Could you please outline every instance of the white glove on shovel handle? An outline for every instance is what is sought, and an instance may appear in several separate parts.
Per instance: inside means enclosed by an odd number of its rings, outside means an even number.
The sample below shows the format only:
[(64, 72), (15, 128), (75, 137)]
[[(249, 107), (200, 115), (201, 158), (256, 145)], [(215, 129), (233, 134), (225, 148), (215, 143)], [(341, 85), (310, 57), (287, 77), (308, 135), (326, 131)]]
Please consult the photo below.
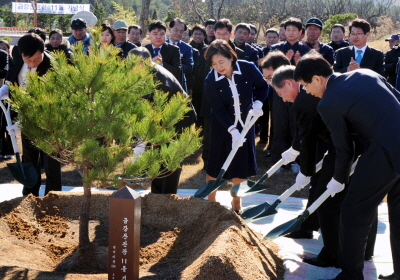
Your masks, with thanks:
[(295, 181), (296, 189), (299, 191), (304, 188), (304, 187), (310, 183), (311, 177), (303, 175), (301, 172), (299, 172), (296, 178), (296, 183)]
[(147, 143), (141, 142), (134, 148), (133, 149), (134, 155), (133, 162), (135, 163), (138, 159), (144, 152), (145, 150), (146, 144)]
[(7, 84), (4, 84), (0, 89), (0, 100), (5, 100), (5, 99), (9, 98), (9, 88)]
[(253, 116), (257, 116), (259, 117), (263, 115), (263, 109), (262, 111), (263, 103), (261, 101), (257, 100), (253, 103), (253, 107), (251, 112)]
[(342, 191), (344, 188), (345, 184), (342, 184), (337, 181), (336, 181), (333, 177), (327, 185), (327, 188), (329, 191), (331, 195), (331, 197), (334, 197), (335, 194)]
[(14, 125), (6, 126), (6, 130), (7, 130), (9, 134), (11, 134), (13, 130), (14, 135), (15, 134), (16, 134), (20, 132), (21, 130), (19, 124), (19, 122), (15, 122), (17, 123), (12, 124)]
[(291, 147), (281, 155), (284, 162), (283, 161), (283, 165), (286, 165), (290, 163), (291, 162), (295, 161), (295, 160), (300, 153), (300, 152), (295, 150)]
[[(239, 129), (234, 129), (230, 131), (230, 132), (232, 136), (232, 149), (233, 147), (234, 146), (236, 142), (240, 141), (240, 137), (241, 135), (239, 131), (237, 130)], [(243, 146), (243, 144), (246, 140), (246, 138), (244, 138), (243, 141), (242, 140), (239, 144), (239, 147)]]

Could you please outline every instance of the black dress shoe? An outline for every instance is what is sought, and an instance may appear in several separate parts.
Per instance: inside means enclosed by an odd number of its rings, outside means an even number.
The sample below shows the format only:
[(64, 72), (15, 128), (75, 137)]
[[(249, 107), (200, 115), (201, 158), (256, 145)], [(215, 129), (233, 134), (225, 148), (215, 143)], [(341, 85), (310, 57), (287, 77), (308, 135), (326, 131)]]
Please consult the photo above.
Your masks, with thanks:
[(384, 275), (380, 274), (378, 277), (378, 279), (394, 280), (398, 280), (397, 279), (394, 273), (390, 275)]
[(295, 239), (312, 239), (313, 237), (313, 232), (310, 230), (304, 230), (298, 229), (300, 230), (293, 231), (293, 232), (286, 235), (284, 237)]
[(338, 264), (334, 264), (326, 262), (327, 261), (322, 260), (317, 257), (312, 257), (314, 258), (303, 258), (303, 262), (314, 266), (321, 267), (333, 267), (340, 268)]

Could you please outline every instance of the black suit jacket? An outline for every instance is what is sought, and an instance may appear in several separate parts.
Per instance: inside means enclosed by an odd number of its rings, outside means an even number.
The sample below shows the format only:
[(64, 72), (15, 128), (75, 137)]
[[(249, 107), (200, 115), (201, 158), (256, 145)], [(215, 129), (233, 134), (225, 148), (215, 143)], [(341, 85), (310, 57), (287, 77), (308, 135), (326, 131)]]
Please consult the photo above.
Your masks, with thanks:
[[(180, 52), (179, 47), (172, 44), (166, 43), (164, 43), (161, 48), (161, 51), (160, 51), (162, 58), (163, 63), (162, 66), (169, 71), (180, 81), (181, 70), (182, 66), (180, 58)], [(144, 46), (150, 51), (152, 58), (154, 57), (154, 51), (151, 43)]]
[(331, 133), (333, 144), (336, 150), (336, 154), (334, 178), (341, 183), (348, 183), (350, 171), (353, 160), (355, 154), (353, 140), (353, 135), (357, 135), (361, 143), (367, 145), (371, 142), (378, 143), (386, 152), (392, 163), (393, 167), (400, 174), (400, 105), (398, 100), (400, 93), (396, 90), (387, 82), (385, 78), (368, 69), (360, 69), (343, 74), (335, 73), (329, 78), (325, 92), (318, 106), (318, 110), (324, 122)]
[[(384, 55), (382, 51), (367, 46), (360, 65), (361, 68), (366, 68), (374, 71), (383, 76), (385, 71), (384, 66)], [(335, 72), (346, 73), (352, 56), (355, 61), (355, 51), (353, 46), (348, 47), (342, 48), (336, 51), (335, 56), (335, 61), (333, 67)]]
[(295, 118), (298, 128), (292, 147), (296, 150), (301, 152), (299, 157), (300, 163), (301, 173), (307, 176), (311, 176), (315, 174), (315, 170), (317, 154), (317, 145), (319, 138), (331, 144), (330, 134), (326, 126), (322, 120), (317, 110), (320, 99), (311, 95), (306, 93), (303, 89), (301, 89), (290, 110), (291, 115)]
[[(13, 65), (8, 71), (6, 80), (7, 80), (13, 83), (17, 83), (18, 85), (18, 76), (21, 69), (24, 63), (21, 54), (20, 54), (17, 46), (16, 45), (13, 49), (12, 53), (13, 57)], [(43, 60), (38, 66), (36, 71), (40, 77), (41, 76), (44, 75), (51, 67), (50, 57), (46, 51), (45, 50)]]

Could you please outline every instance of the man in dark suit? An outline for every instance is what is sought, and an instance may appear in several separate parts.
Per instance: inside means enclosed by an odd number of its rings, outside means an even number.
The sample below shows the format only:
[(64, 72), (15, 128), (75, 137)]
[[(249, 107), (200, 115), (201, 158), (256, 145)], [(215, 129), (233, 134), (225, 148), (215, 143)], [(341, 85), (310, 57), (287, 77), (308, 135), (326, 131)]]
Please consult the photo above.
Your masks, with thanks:
[(357, 69), (364, 68), (370, 69), (383, 76), (385, 71), (384, 66), (384, 56), (383, 52), (368, 46), (367, 41), (370, 34), (370, 25), (365, 19), (356, 19), (351, 22), (349, 28), (350, 36), (353, 46), (342, 48), (336, 51), (335, 60), (333, 67), (335, 72), (346, 73)]
[(294, 73), (294, 79), (298, 81), (305, 87), (307, 92), (321, 99), (318, 106), (318, 111), (331, 134), (333, 144), (336, 150), (335, 168), (333, 177), (326, 186), (332, 197), (344, 189), (344, 184), (349, 182), (350, 171), (355, 152), (352, 138), (356, 134), (364, 145), (341, 208), (339, 262), (342, 272), (334, 279), (363, 279), (363, 272), (365, 252), (367, 237), (377, 213), (377, 208), (387, 194), (391, 237), (390, 237), (395, 278), (400, 280), (400, 106), (399, 101), (400, 93), (389, 84), (385, 78), (368, 69), (361, 69), (342, 74), (333, 72), (329, 63), (318, 54), (313, 53), (303, 57), (299, 62)]
[(165, 23), (159, 20), (156, 20), (149, 25), (149, 38), (151, 43), (144, 46), (148, 49), (152, 56), (152, 61), (156, 63), (161, 65), (169, 71), (179, 80), (180, 80), (182, 64), (181, 66), (179, 47), (172, 44), (166, 43), (166, 27)]
[(248, 44), (246, 42), (250, 35), (251, 30), (249, 26), (244, 23), (240, 23), (236, 25), (236, 26), (234, 34), (235, 38), (233, 42), (235, 46), (243, 51), (244, 51), (244, 59), (250, 62), (253, 62), (257, 67), (259, 58), (258, 54), (258, 50), (254, 48)]
[(285, 54), (289, 59), (292, 65), (296, 65), (297, 61), (306, 53), (312, 49), (307, 46), (302, 44), (299, 40), (299, 38), (302, 33), (303, 24), (301, 20), (297, 18), (289, 17), (284, 23), (285, 39), (287, 40), (282, 42), (271, 46), (270, 51), (279, 50)]
[[(153, 71), (155, 74), (155, 80), (161, 83), (157, 86), (157, 89), (169, 94), (168, 95), (168, 100), (179, 92), (186, 96), (188, 95), (183, 89), (178, 80), (168, 71), (166, 69), (155, 63), (153, 63)], [(176, 194), (177, 192), (180, 176), (182, 168), (178, 168), (176, 171), (165, 174), (164, 173), (162, 178), (157, 178), (152, 181), (151, 186), (151, 192), (161, 194)], [(182, 120), (178, 122), (175, 126), (176, 133), (182, 133), (182, 130), (190, 126), (195, 122), (196, 118), (196, 114), (191, 103), (187, 105), (193, 109), (188, 112)], [(147, 49), (142, 47), (137, 48), (133, 49), (129, 53), (140, 56), (144, 59), (150, 59), (150, 53)], [(150, 96), (147, 98), (152, 99), (152, 97)]]
[[(326, 186), (333, 176), (336, 156), (329, 130), (323, 122), (317, 110), (320, 99), (311, 95), (306, 93), (300, 86), (299, 82), (295, 81), (293, 77), (295, 67), (291, 66), (281, 66), (274, 72), (272, 80), (272, 85), (280, 97), (286, 102), (292, 102), (293, 104), (290, 110), (292, 116), (295, 118), (298, 128), (295, 138), (292, 145), (292, 149), (299, 152), (300, 172), (296, 178), (297, 189), (300, 190), (309, 183), (313, 186), (310, 191), (310, 198), (306, 208), (311, 205), (310, 201), (314, 201), (320, 197), (326, 190)], [(303, 258), (303, 261), (312, 265), (322, 267), (339, 267), (338, 258), (340, 214), (340, 206), (347, 192), (347, 187), (346, 190), (341, 192), (333, 197), (326, 200), (317, 210), (318, 218), (324, 245), (317, 257)], [(324, 156), (322, 169), (316, 174), (315, 166), (317, 161), (321, 160), (327, 147), (328, 149), (328, 154)], [(372, 247), (376, 244), (373, 237), (367, 245), (367, 251), (370, 258), (373, 251)], [(316, 218), (313, 213), (306, 221), (311, 218)], [(375, 236), (376, 232), (371, 230), (371, 235)]]
[(186, 76), (190, 76), (193, 71), (194, 64), (193, 55), (193, 48), (188, 44), (182, 41), (183, 32), (187, 30), (188, 28), (186, 24), (183, 20), (177, 18), (169, 23), (170, 31), (170, 38), (165, 41), (168, 43), (173, 44), (179, 47), (180, 53), (180, 57), (182, 66), (181, 70), (181, 78), (180, 82), (184, 90), (188, 93), (187, 80)]
[[(9, 71), (7, 75), (7, 81), (21, 86), (25, 85), (25, 77), (28, 71), (36, 71), (40, 77), (45, 74), (51, 67), (50, 58), (44, 50), (44, 40), (34, 33), (33, 33), (22, 36), (18, 42), (18, 53), (14, 51), (14, 62), (13, 66)], [(23, 135), (22, 136), (22, 146), (23, 152), (22, 161), (28, 163), (32, 163), (36, 169), (38, 176), (38, 180), (34, 186), (30, 188), (24, 186), (23, 191), (23, 195), (33, 194), (38, 197), (41, 184), (41, 179), (40, 150), (33, 146), (30, 140)], [(46, 154), (42, 153), (44, 158), (46, 177), (46, 185), (45, 194), (52, 190), (61, 191), (61, 166), (59, 162)]]
[(335, 52), (339, 49), (344, 47), (348, 47), (350, 43), (344, 40), (345, 34), (345, 29), (343, 25), (341, 24), (334, 24), (331, 28), (331, 32), (330, 34), (331, 40), (327, 45), (331, 46)]

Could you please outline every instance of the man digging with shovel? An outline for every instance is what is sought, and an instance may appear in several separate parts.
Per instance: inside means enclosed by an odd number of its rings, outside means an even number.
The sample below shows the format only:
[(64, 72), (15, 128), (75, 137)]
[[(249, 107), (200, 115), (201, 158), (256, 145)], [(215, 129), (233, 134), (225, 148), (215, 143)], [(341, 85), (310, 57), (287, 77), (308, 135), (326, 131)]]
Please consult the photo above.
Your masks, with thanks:
[(295, 68), (294, 79), (300, 82), (307, 92), (321, 99), (317, 108), (323, 120), (330, 132), (336, 152), (334, 175), (326, 187), (332, 190), (332, 194), (342, 191), (345, 183), (348, 183), (355, 152), (352, 135), (357, 134), (363, 144), (363, 148), (343, 202), (341, 206), (339, 245), (339, 264), (342, 270), (340, 274), (334, 279), (355, 280), (364, 279), (363, 273), (366, 243), (375, 218), (377, 214), (377, 208), (387, 194), (389, 214), (391, 247), (395, 277), (400, 280), (400, 105), (398, 99), (400, 95), (382, 76), (368, 69), (361, 69), (342, 74), (334, 73), (329, 63), (318, 54), (311, 53), (302, 57)]
[[(317, 145), (323, 141), (329, 146), (328, 153), (324, 158), (322, 167), (317, 178), (316, 187), (314, 195), (315, 200), (323, 194), (326, 190), (327, 185), (334, 174), (335, 166), (335, 150), (332, 144), (330, 133), (318, 113), (317, 108), (320, 99), (308, 94), (300, 86), (299, 82), (295, 81), (293, 77), (295, 69), (295, 66), (281, 66), (274, 73), (272, 79), (272, 85), (279, 96), (286, 102), (292, 102), (293, 104), (290, 111), (298, 126), (298, 132), (295, 137), (292, 147), (295, 150), (300, 152), (300, 171), (296, 178), (297, 190), (301, 189), (310, 183), (312, 177), (315, 173), (315, 161), (318, 149)], [(321, 233), (323, 238), (324, 246), (317, 257), (309, 258), (303, 258), (303, 262), (320, 267), (339, 267), (338, 256), (339, 238), (340, 206), (348, 189), (337, 194), (335, 190), (329, 189), (332, 197), (328, 198), (317, 210)], [(375, 219), (375, 224), (370, 234), (372, 237), (370, 241), (367, 245), (367, 250), (366, 257), (372, 258), (375, 242), (377, 219)]]
[[(51, 67), (50, 58), (44, 50), (45, 47), (44, 42), (36, 33), (31, 33), (21, 37), (18, 42), (18, 48), (19, 52), (14, 55), (14, 63), (13, 67), (9, 69), (7, 76), (7, 83), (15, 83), (20, 86), (25, 86), (25, 78), (29, 71), (34, 71), (38, 73), (38, 77), (44, 75)], [(23, 195), (34, 194), (32, 195), (38, 196), (41, 183), (40, 151), (22, 134), (22, 141), (23, 155), (22, 159), (23, 163), (32, 163), (37, 173), (36, 181), (29, 185), (24, 184)], [(56, 190), (61, 191), (61, 167), (59, 162), (51, 157), (43, 153), (44, 157), (46, 176), (46, 186), (45, 195), (51, 190)], [(9, 89), (6, 83), (0, 90), (0, 99), (4, 100), (9, 97)], [(9, 128), (18, 133), (19, 128), (15, 125)]]

